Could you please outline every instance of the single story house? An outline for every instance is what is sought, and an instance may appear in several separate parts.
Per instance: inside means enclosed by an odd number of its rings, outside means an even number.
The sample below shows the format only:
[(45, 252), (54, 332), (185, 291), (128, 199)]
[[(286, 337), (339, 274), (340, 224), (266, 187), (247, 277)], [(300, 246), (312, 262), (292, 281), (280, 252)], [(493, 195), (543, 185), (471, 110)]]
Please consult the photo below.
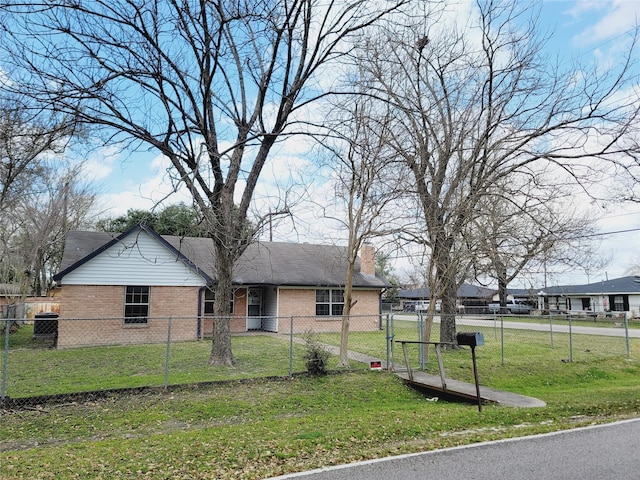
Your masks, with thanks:
[(638, 318), (640, 314), (640, 276), (627, 276), (619, 278), (582, 285), (555, 286), (540, 290), (538, 293), (545, 310), (551, 312), (593, 314), (595, 316), (611, 313), (625, 314), (629, 318)]
[[(150, 343), (166, 339), (166, 318), (177, 318), (170, 337), (176, 340), (198, 339), (213, 334), (213, 288), (216, 282), (212, 239), (160, 235), (147, 226), (139, 225), (117, 236), (106, 232), (73, 231), (67, 236), (60, 272), (53, 277), (61, 291), (57, 347), (84, 345)], [(343, 292), (346, 275), (346, 248), (333, 245), (314, 245), (305, 243), (257, 242), (249, 246), (235, 266), (233, 276), (234, 291), (230, 312), (231, 332), (235, 333), (257, 330), (289, 333), (291, 317), (305, 317), (307, 329), (339, 331), (342, 311), (344, 305)], [(378, 328), (382, 292), (391, 285), (375, 271), (374, 248), (366, 244), (356, 262), (353, 286), (352, 330), (373, 330)]]

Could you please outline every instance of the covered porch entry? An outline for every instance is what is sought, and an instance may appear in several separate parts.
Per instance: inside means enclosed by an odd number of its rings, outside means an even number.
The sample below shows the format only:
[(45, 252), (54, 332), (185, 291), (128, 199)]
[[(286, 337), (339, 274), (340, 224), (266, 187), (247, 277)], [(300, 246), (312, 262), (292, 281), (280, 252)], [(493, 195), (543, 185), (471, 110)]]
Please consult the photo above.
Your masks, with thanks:
[(277, 303), (278, 291), (277, 287), (265, 286), (258, 286), (254, 287), (248, 287), (246, 292), (246, 331), (259, 331), (277, 332), (278, 327), (277, 314)]

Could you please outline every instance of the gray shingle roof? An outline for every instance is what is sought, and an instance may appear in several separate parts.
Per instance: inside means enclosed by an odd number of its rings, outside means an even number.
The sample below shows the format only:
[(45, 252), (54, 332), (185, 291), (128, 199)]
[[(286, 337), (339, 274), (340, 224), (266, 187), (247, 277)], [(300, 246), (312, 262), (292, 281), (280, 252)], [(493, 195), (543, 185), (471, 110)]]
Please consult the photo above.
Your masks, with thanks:
[[(257, 242), (249, 246), (234, 268), (234, 283), (240, 285), (326, 286), (343, 286), (346, 278), (346, 247), (330, 245), (318, 245), (303, 243), (273, 242)], [(118, 237), (114, 234), (103, 232), (73, 231), (67, 236), (60, 272), (55, 278), (59, 279), (67, 273), (90, 259)], [(195, 267), (211, 279), (216, 279), (212, 240), (208, 238), (161, 236), (150, 230), (150, 233), (165, 241)], [(379, 275), (373, 276), (363, 274), (360, 270), (360, 260), (358, 257), (353, 283), (355, 287), (383, 288), (391, 285)]]
[(582, 285), (553, 286), (538, 291), (544, 291), (547, 295), (590, 295), (613, 294), (640, 294), (640, 276), (629, 276)]

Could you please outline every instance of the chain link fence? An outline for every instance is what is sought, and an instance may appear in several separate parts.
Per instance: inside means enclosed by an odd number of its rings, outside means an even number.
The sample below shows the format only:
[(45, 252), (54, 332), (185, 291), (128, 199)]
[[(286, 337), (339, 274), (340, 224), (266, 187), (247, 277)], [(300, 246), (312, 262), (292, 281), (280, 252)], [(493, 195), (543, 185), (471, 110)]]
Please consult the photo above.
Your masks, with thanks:
[[(504, 315), (496, 314), (492, 315), (455, 315), (456, 332), (481, 332), (484, 338), (484, 345), (476, 349), (480, 371), (508, 366), (510, 370), (519, 374), (545, 369), (549, 363), (595, 362), (610, 358), (630, 358), (640, 352), (640, 324), (639, 320), (630, 321), (625, 318), (598, 319), (576, 318), (565, 315), (560, 316)], [(437, 315), (432, 317), (418, 314), (395, 314), (389, 317), (390, 343), (392, 364), (391, 368), (397, 372), (406, 369), (405, 360), (400, 345), (401, 341), (440, 342), (440, 324), (445, 316)], [(464, 347), (446, 355), (444, 360), (447, 376), (461, 381), (474, 381), (469, 352)], [(410, 366), (436, 375), (439, 370), (433, 345), (407, 344)]]
[[(265, 377), (285, 377), (309, 371), (308, 358), (311, 346), (318, 345), (327, 353), (327, 371), (344, 369), (345, 365), (339, 356), (343, 326), (343, 317), (266, 317), (258, 320), (259, 329), (232, 334), (231, 341), (235, 363), (234, 367), (210, 365), (212, 321), (229, 321), (233, 330), (246, 330), (243, 318), (201, 319), (191, 317), (155, 318), (129, 323), (121, 318), (89, 319), (64, 319), (44, 316), (24, 323), (11, 319), (0, 319), (1, 399), (3, 405), (17, 406), (49, 401), (67, 401), (75, 395), (84, 396), (124, 389), (167, 388), (171, 386)], [(524, 370), (550, 360), (568, 362), (636, 354), (640, 335), (640, 324), (626, 320), (592, 321), (560, 317), (456, 315), (456, 329), (460, 332), (483, 332), (485, 343), (478, 351), (480, 368), (521, 365)], [(379, 368), (399, 371), (407, 366), (398, 341), (439, 342), (442, 316), (429, 316), (413, 313), (348, 317), (348, 367), (354, 369)], [(447, 375), (462, 380), (468, 377), (470, 370), (468, 355), (452, 353), (446, 360)], [(413, 343), (409, 355), (412, 368), (438, 369), (429, 349)]]

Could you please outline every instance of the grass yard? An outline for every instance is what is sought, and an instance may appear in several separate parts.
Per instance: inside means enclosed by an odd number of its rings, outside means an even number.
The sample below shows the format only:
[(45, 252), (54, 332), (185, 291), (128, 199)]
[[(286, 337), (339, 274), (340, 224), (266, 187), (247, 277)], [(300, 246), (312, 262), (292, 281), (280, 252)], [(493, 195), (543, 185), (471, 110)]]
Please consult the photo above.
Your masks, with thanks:
[[(289, 342), (267, 335), (233, 337), (233, 349), (239, 364), (234, 368), (208, 368), (209, 342), (186, 342), (171, 346), (170, 384), (187, 383), (191, 385), (131, 393), (112, 393), (102, 398), (39, 405), (0, 412), (0, 479), (256, 479), (328, 465), (550, 431), (640, 415), (640, 342), (632, 338), (630, 357), (625, 354), (624, 339), (575, 335), (569, 344), (568, 336), (530, 332), (484, 329), (486, 344), (476, 349), (481, 384), (536, 397), (548, 402), (546, 408), (522, 409), (485, 405), (480, 414), (475, 405), (434, 401), (407, 387), (391, 373), (369, 371), (366, 365), (351, 363), (357, 370), (337, 372), (337, 358), (330, 357), (332, 374), (321, 377), (297, 376), (292, 379), (239, 379), (287, 375)], [(10, 395), (30, 396), (30, 391), (62, 393), (84, 389), (117, 388), (164, 383), (165, 345), (86, 348), (56, 350), (36, 344), (27, 330), (11, 336), (9, 363)], [(350, 333), (350, 348), (385, 359), (386, 331)], [(444, 364), (450, 378), (473, 381), (469, 349), (444, 352)], [(416, 322), (396, 322), (393, 334), (400, 340), (416, 339)], [(304, 346), (295, 344), (294, 371), (304, 371)], [(338, 334), (320, 334), (318, 340), (338, 345)], [(412, 366), (417, 366), (418, 350), (412, 349)], [(438, 368), (431, 353), (427, 370)], [(232, 380), (197, 386), (198, 381)], [(396, 344), (395, 361), (402, 361), (400, 348)], [(24, 378), (16, 380), (15, 375), (22, 372)], [(571, 346), (573, 361), (568, 361)]]
[[(498, 328), (482, 327), (458, 327), (458, 331), (481, 331), (485, 339), (485, 345), (477, 348), (479, 365), (486, 367), (511, 363), (518, 363), (521, 359), (542, 364), (548, 360), (552, 361), (571, 360), (575, 361), (591, 359), (597, 357), (625, 356), (627, 352), (626, 338), (574, 334), (570, 338), (568, 334), (506, 329), (502, 331)], [(349, 344), (351, 349), (386, 360), (386, 341), (387, 331), (377, 332), (349, 332)], [(395, 320), (393, 331), (389, 332), (395, 341), (404, 340), (415, 340), (419, 339), (418, 322)], [(338, 346), (340, 341), (340, 333), (320, 333), (317, 338), (323, 343)], [(398, 343), (393, 343), (390, 357), (393, 362), (404, 364), (403, 350)], [(413, 367), (418, 365), (418, 345), (408, 346)], [(640, 349), (640, 339), (631, 338), (629, 343), (630, 351), (637, 353)], [(439, 341), (439, 325), (434, 323), (431, 335), (431, 341)], [(469, 363), (470, 354), (467, 352), (460, 361)], [(466, 380), (455, 375), (451, 375), (457, 379)], [(471, 376), (471, 366), (467, 365)], [(449, 362), (445, 362), (446, 368)]]
[[(167, 349), (165, 344), (89, 347), (56, 350), (51, 348), (51, 340), (33, 339), (32, 326), (26, 325), (10, 336), (10, 349), (8, 359), (6, 395), (12, 398), (20, 398), (139, 387), (173, 385), (276, 376), (288, 376), (290, 371), (289, 342), (288, 338), (269, 335), (240, 335), (232, 338), (232, 347), (237, 363), (234, 368), (210, 367), (208, 361), (211, 346), (209, 340), (173, 343), (170, 348), (168, 369), (165, 373)], [(574, 334), (571, 338), (567, 334), (488, 328), (474, 328), (484, 333), (485, 345), (477, 349), (478, 363), (482, 381), (488, 380), (483, 374), (494, 368), (508, 365), (525, 369), (532, 363), (542, 366), (550, 362), (589, 361), (598, 358), (626, 356), (626, 342), (624, 338)], [(415, 340), (419, 339), (417, 322), (395, 320), (393, 331), (349, 332), (349, 349), (387, 361), (387, 332), (396, 340)], [(469, 351), (462, 350), (449, 354), (445, 364), (446, 374), (455, 379), (469, 381), (473, 379)], [(304, 344), (293, 343), (292, 372), (305, 372)], [(315, 338), (326, 345), (340, 346), (339, 333), (317, 333)], [(395, 364), (405, 364), (401, 345), (391, 342), (390, 360)], [(414, 368), (421, 367), (418, 345), (409, 345), (410, 360)], [(432, 349), (429, 354), (430, 361), (423, 366), (432, 373), (438, 372)], [(640, 352), (640, 339), (631, 338), (629, 345), (631, 352)], [(337, 356), (330, 356), (329, 369), (338, 369)], [(434, 325), (431, 340), (438, 340), (439, 325)], [(365, 369), (368, 365), (351, 362), (351, 367)]]
[[(17, 333), (10, 335), (10, 347), (8, 363), (7, 397), (16, 398), (151, 386), (163, 386), (165, 382), (166, 344), (119, 346), (87, 347), (58, 350), (50, 348), (51, 340), (33, 339), (33, 325), (25, 325)], [(289, 375), (289, 340), (267, 335), (244, 335), (231, 338), (236, 363), (234, 368), (208, 366), (211, 344), (209, 340), (195, 342), (176, 342), (171, 345), (169, 358), (168, 385), (184, 384)], [(304, 345), (294, 344), (293, 372), (304, 372)], [(331, 357), (329, 368), (336, 368), (338, 361), (336, 357)], [(0, 354), (0, 367), (3, 361)]]
[(595, 365), (586, 363), (558, 364), (537, 371), (530, 368), (527, 375), (507, 369), (483, 373), (494, 383), (507, 385), (536, 394), (548, 402), (546, 409), (516, 409), (487, 405), (480, 414), (474, 405), (430, 401), (387, 373), (363, 371), (317, 377), (298, 377), (292, 380), (261, 380), (134, 395), (117, 395), (91, 402), (44, 406), (28, 410), (5, 412), (0, 423), (0, 479), (34, 479), (256, 479), (328, 465), (478, 442), (484, 440), (520, 436), (636, 416), (640, 410), (639, 366), (637, 361), (612, 359)]

